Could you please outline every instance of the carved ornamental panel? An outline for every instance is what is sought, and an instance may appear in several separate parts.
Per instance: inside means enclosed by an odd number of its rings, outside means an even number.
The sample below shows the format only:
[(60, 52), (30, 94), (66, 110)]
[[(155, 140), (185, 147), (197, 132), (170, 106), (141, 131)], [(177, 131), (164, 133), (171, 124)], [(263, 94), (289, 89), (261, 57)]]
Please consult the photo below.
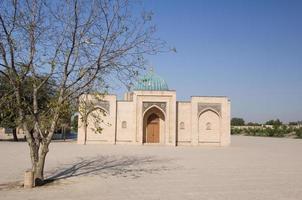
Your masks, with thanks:
[(221, 104), (217, 103), (198, 103), (198, 116), (199, 116), (201, 112), (207, 109), (211, 109), (217, 112), (221, 117)]
[(143, 106), (142, 111), (143, 113), (152, 106), (155, 105), (162, 109), (166, 114), (166, 102), (143, 102)]
[(110, 113), (110, 103), (107, 101), (99, 101), (95, 102), (94, 106), (96, 107), (100, 107), (105, 110), (109, 115)]

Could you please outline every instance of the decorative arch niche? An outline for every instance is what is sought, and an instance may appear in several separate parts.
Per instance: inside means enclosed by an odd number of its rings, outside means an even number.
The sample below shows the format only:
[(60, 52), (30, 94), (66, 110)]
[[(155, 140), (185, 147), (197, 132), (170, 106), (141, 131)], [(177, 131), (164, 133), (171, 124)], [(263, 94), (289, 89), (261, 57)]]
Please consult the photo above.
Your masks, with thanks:
[(220, 142), (221, 128), (221, 118), (219, 113), (215, 110), (211, 108), (207, 108), (203, 110), (202, 110), (199, 115), (198, 118), (198, 141), (201, 143), (218, 143)]
[(89, 111), (89, 112), (87, 116), (87, 120), (88, 124), (87, 129), (87, 140), (91, 140), (90, 141), (94, 140), (98, 140), (102, 139), (107, 132), (106, 128), (111, 126), (111, 124), (109, 122), (109, 115), (108, 110), (99, 105), (98, 105)]

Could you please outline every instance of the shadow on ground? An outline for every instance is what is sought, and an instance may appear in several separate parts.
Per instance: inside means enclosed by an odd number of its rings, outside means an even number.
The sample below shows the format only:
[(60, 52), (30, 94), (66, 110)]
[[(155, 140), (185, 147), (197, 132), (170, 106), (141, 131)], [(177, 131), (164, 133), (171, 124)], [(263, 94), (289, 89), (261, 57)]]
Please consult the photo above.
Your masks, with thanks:
[(87, 176), (100, 176), (105, 178), (115, 176), (123, 177), (138, 178), (145, 174), (158, 173), (162, 171), (166, 171), (172, 169), (167, 165), (171, 160), (163, 159), (157, 159), (153, 157), (124, 156), (106, 156), (100, 155), (95, 157), (89, 158), (80, 158), (76, 161), (74, 163), (66, 164), (48, 173), (49, 175), (47, 180), (50, 182), (63, 179), (67, 179), (72, 177)]
[[(113, 177), (121, 177), (138, 178), (146, 174), (159, 173), (163, 171), (171, 170), (172, 168), (169, 164), (171, 160), (167, 159), (158, 159), (154, 157), (150, 157), (128, 156), (107, 156), (99, 155), (95, 157), (85, 158), (78, 158), (75, 162), (64, 164), (57, 168), (53, 170), (46, 173), (48, 178), (45, 181), (43, 185), (46, 186), (55, 184), (59, 184), (60, 180), (68, 179), (74, 177), (95, 176), (99, 176), (104, 178)], [(14, 182), (0, 184), (0, 190), (8, 190), (15, 189), (23, 187), (23, 181), (18, 181)]]

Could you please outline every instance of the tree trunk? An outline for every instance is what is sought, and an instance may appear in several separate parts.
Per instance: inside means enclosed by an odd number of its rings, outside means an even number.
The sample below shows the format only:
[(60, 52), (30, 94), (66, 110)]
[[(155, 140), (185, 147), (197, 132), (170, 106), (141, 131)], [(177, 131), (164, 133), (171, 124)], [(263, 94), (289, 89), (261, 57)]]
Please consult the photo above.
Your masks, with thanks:
[(86, 145), (87, 141), (87, 131), (88, 125), (87, 120), (84, 120), (84, 145)]
[(44, 184), (44, 168), (46, 156), (48, 152), (48, 145), (46, 144), (42, 144), (40, 148), (39, 155), (38, 155), (39, 157), (37, 161), (38, 162), (35, 162), (33, 167), (34, 177), (34, 182), (35, 186), (39, 186)]
[[(44, 181), (44, 176), (43, 172), (44, 168), (44, 164), (45, 163), (39, 162), (37, 163), (36, 163), (34, 168), (35, 168), (33, 172), (34, 174), (34, 186), (39, 186), (43, 185)], [(44, 162), (46, 160), (42, 161)]]
[(15, 128), (13, 128), (13, 137), (14, 141), (18, 141), (17, 133), (17, 129)]

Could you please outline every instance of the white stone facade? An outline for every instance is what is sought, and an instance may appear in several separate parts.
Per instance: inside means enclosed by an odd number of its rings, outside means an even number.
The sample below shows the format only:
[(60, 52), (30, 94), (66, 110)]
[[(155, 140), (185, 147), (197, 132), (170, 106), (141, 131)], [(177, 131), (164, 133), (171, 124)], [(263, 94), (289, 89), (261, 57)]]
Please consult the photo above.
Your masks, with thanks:
[[(89, 114), (88, 121), (87, 133), (85, 138), (85, 127), (82, 121), (82, 116), (79, 117), (78, 140), (78, 144), (91, 143), (118, 144), (135, 144), (140, 145), (144, 144), (177, 146), (178, 145), (191, 145), (195, 146), (202, 145), (226, 146), (230, 144), (230, 100), (226, 97), (214, 97), (192, 96), (190, 101), (185, 102), (176, 100), (176, 92), (171, 90), (163, 91), (149, 91), (140, 90), (131, 92), (125, 94), (124, 100), (117, 100), (116, 95), (106, 95), (100, 100), (93, 100), (96, 109)], [(88, 101), (94, 99), (94, 95), (84, 95), (80, 98)], [(95, 120), (95, 116), (100, 116), (101, 121)], [(101, 132), (97, 131), (101, 126)]]

